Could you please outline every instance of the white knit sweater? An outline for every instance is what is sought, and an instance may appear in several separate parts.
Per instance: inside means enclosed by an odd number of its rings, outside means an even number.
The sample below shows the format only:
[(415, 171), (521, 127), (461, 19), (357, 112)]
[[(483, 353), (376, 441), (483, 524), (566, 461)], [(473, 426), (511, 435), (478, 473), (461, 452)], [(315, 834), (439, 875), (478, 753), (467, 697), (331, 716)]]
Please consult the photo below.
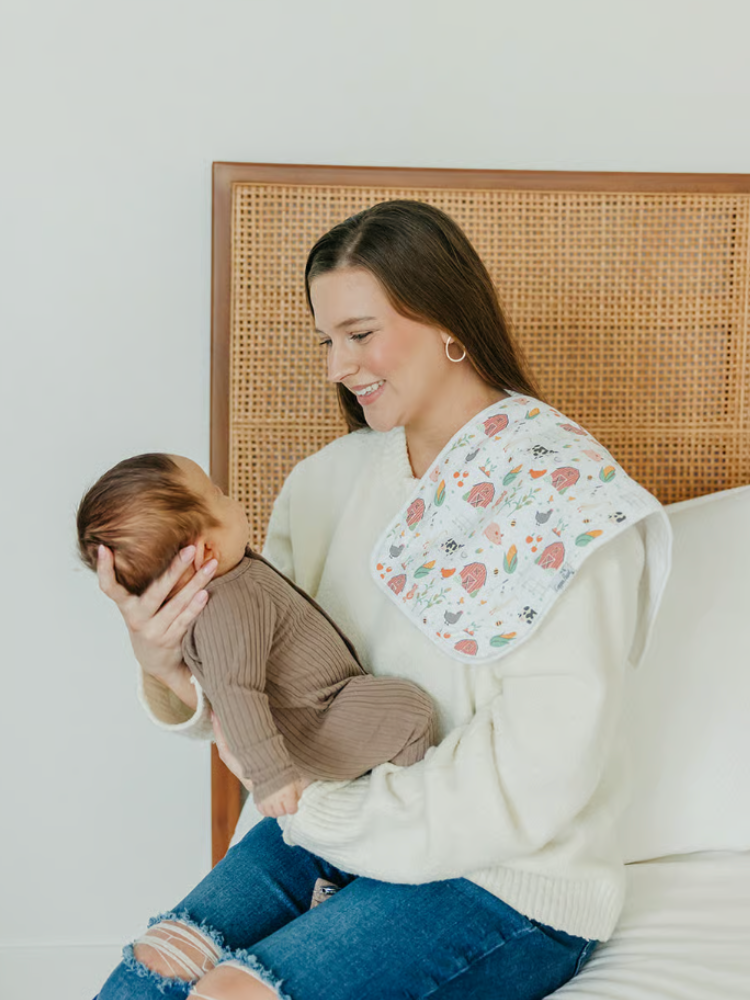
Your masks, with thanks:
[[(282, 820), (286, 842), (303, 846), (344, 870), (382, 880), (414, 884), (460, 876), (469, 878), (529, 917), (576, 935), (604, 940), (611, 936), (624, 899), (624, 872), (616, 841), (616, 819), (627, 792), (616, 737), (623, 675), (636, 628), (645, 543), (637, 525), (592, 554), (527, 643), (494, 664), (464, 664), (448, 658), (378, 590), (368, 572), (368, 558), (377, 539), (414, 487), (402, 428), (384, 434), (362, 431), (339, 439), (295, 467), (275, 504), (264, 554), (324, 607), (352, 640), (364, 665), (376, 675), (395, 675), (415, 681), (430, 693), (437, 707), (443, 741), (419, 763), (406, 769), (385, 763), (366, 776), (347, 783), (316, 782), (303, 793), (298, 812)], [(173, 715), (174, 708), (151, 683), (143, 696), (156, 722), (205, 731), (205, 719)]]

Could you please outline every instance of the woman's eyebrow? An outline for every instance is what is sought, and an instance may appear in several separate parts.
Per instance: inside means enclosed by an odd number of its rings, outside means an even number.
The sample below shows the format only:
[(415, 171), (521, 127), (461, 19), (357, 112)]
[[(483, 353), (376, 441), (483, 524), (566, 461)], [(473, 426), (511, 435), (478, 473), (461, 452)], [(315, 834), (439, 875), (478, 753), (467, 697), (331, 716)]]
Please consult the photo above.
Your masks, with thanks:
[[(376, 320), (376, 317), (372, 316), (363, 316), (359, 317), (354, 317), (346, 319), (335, 325), (334, 329), (339, 330), (351, 326), (363, 323), (371, 322)], [(324, 335), (324, 331), (322, 331), (316, 327), (315, 332)]]

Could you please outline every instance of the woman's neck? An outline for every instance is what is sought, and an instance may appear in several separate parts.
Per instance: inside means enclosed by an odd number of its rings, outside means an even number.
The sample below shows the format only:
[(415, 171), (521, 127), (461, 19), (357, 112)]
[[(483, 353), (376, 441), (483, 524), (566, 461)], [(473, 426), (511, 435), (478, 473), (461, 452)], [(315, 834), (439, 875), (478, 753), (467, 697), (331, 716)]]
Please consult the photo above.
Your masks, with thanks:
[(471, 419), (493, 404), (507, 397), (508, 393), (482, 383), (478, 391), (463, 398), (457, 398), (450, 407), (443, 405), (422, 422), (414, 422), (405, 428), (407, 451), (413, 474), (418, 479), (425, 475), (433, 462), (453, 436)]

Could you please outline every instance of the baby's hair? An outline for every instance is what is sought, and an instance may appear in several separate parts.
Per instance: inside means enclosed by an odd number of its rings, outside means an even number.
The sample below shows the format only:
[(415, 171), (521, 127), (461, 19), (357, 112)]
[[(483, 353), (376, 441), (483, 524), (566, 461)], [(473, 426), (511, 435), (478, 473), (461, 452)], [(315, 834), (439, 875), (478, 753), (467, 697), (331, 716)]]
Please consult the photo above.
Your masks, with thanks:
[(116, 580), (132, 594), (141, 595), (152, 581), (164, 573), (180, 549), (194, 542), (204, 530), (218, 525), (203, 500), (187, 486), (182, 471), (168, 454), (148, 453), (124, 460), (105, 473), (84, 496), (78, 508), (77, 523), (79, 553), (84, 563), (95, 571), (99, 546), (104, 545), (113, 551)]

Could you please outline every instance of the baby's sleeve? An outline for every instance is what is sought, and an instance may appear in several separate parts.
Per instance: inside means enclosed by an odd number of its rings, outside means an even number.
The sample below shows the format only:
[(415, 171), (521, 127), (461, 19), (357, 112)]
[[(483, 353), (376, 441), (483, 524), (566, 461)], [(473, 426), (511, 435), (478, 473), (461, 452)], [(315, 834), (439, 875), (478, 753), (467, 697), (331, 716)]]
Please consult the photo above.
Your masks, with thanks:
[(195, 624), (192, 634), (192, 649), (184, 650), (188, 664), (201, 679), (203, 688), (220, 722), (229, 748), (240, 763), (242, 780), (252, 782), (254, 796), (257, 802), (300, 777), (299, 772), (293, 763), (272, 715), (268, 697), (265, 691), (266, 666), (273, 639), (276, 615), (273, 600), (257, 586), (249, 590), (229, 587), (214, 594)]

